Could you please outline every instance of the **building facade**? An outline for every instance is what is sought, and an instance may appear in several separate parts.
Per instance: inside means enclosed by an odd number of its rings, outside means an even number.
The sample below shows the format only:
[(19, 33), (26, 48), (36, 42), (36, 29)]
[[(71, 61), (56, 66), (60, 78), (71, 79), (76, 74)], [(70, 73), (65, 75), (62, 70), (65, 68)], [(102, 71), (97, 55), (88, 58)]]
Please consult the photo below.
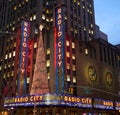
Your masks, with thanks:
[[(29, 115), (36, 112), (43, 115), (64, 115), (68, 114), (73, 115), (82, 114), (80, 115), (87, 114), (99, 113), (104, 114), (112, 114), (117, 113), (120, 107), (119, 96), (119, 85), (120, 53), (118, 48), (105, 41), (102, 39), (95, 38), (96, 34), (95, 26), (94, 5), (93, 0), (32, 0), (1, 0), (0, 3), (1, 6), (0, 13), (1, 16), (0, 21), (1, 28), (0, 26), (0, 43), (1, 47), (0, 52), (0, 71), (1, 75), (0, 80), (1, 112), (1, 114), (7, 115), (8, 114), (16, 114), (18, 115), (23, 113)], [(7, 110), (15, 107), (11, 111)]]

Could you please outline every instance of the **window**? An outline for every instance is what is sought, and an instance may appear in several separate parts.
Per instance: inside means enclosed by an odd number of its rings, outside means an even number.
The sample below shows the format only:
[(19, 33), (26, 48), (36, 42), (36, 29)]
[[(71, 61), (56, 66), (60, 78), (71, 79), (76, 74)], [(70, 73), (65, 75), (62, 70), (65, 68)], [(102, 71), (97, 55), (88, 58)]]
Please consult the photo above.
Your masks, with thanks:
[(33, 20), (36, 20), (36, 15), (33, 15)]
[(2, 67), (0, 65), (0, 70), (2, 70)]
[(75, 48), (75, 43), (72, 42), (72, 48)]
[(67, 75), (67, 81), (70, 81), (70, 75)]
[(12, 62), (12, 66), (14, 66), (14, 62)]
[(12, 71), (11, 74), (12, 77), (14, 75), (14, 71)]
[(8, 64), (8, 67), (10, 67), (10, 64)]
[(14, 44), (14, 47), (16, 47), (16, 41)]
[(103, 47), (104, 57), (104, 61), (106, 62), (107, 61), (106, 54), (106, 47)]
[(47, 51), (47, 55), (51, 54), (50, 53), (50, 48), (48, 48)]
[(72, 68), (73, 71), (77, 70), (76, 69), (75, 65), (73, 65)]
[(42, 19), (45, 20), (45, 15), (42, 15)]
[(47, 65), (45, 66), (50, 67), (50, 60), (47, 60)]
[(27, 83), (30, 83), (30, 79), (31, 78), (27, 77)]
[(5, 57), (5, 61), (8, 57), (8, 56), (6, 53)]
[(68, 69), (70, 69), (70, 64), (68, 62), (66, 65), (67, 70)]
[(70, 53), (68, 51), (66, 54), (67, 57), (70, 57)]
[(6, 69), (6, 65), (5, 63), (4, 69)]
[(74, 75), (73, 79), (73, 83), (76, 83), (76, 77)]
[(30, 17), (30, 21), (32, 21), (32, 17)]
[(48, 79), (50, 79), (50, 73), (47, 73)]
[(10, 51), (9, 56), (10, 59), (12, 55)]
[(27, 3), (29, 0), (26, 0)]
[(34, 48), (37, 48), (37, 43), (38, 42), (34, 43)]
[(78, 5), (80, 5), (80, 2), (77, 2)]
[(100, 59), (102, 62), (103, 58), (102, 49), (102, 45), (99, 46), (100, 54)]
[(14, 57), (16, 52), (14, 50), (13, 53), (13, 57)]
[(75, 60), (75, 55), (72, 55), (72, 59)]
[(85, 54), (88, 55), (88, 50), (89, 49), (85, 48)]
[(69, 41), (66, 41), (66, 45), (69, 46)]
[(86, 31), (86, 27), (84, 27), (83, 30)]

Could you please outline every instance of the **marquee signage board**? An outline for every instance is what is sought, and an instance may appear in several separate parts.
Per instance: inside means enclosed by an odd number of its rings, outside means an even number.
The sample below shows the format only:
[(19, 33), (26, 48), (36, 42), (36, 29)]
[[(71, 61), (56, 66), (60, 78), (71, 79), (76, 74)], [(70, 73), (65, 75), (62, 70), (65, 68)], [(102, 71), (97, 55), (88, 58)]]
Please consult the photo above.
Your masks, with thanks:
[(120, 102), (115, 102), (115, 108), (116, 110), (120, 110)]
[(115, 102), (110, 100), (96, 99), (97, 98), (83, 97), (70, 95), (66, 95), (47, 94), (43, 95), (36, 95), (20, 96), (8, 98), (5, 98), (4, 105), (4, 107), (19, 107), (30, 106), (34, 106), (35, 103), (37, 107), (38, 106), (45, 106), (43, 105), (47, 106), (51, 105), (58, 106), (77, 107), (86, 108), (91, 108), (107, 110), (120, 110), (120, 102)]
[(36, 103), (36, 106), (47, 105), (53, 105), (60, 106), (58, 105), (65, 106), (81, 107), (85, 107), (90, 108), (92, 107), (92, 99), (88, 97), (78, 97), (66, 95), (57, 95), (47, 94), (45, 95), (31, 95), (27, 96), (19, 97), (6, 98), (4, 103), (4, 107), (14, 107), (29, 106), (34, 106), (34, 103)]
[(94, 106), (93, 104), (94, 108), (103, 109), (108, 109), (113, 110), (114, 109), (114, 105), (113, 101), (109, 100), (98, 99), (94, 99)]

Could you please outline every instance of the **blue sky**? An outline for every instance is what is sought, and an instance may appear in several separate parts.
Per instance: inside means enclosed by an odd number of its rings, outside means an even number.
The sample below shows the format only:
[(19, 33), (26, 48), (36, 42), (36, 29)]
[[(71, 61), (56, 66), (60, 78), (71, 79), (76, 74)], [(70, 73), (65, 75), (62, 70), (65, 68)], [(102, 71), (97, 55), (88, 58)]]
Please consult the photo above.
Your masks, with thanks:
[(94, 0), (94, 1), (95, 14), (96, 24), (100, 26), (100, 30), (107, 34), (108, 36), (108, 40), (111, 44), (116, 45), (116, 44), (120, 44), (120, 0)]

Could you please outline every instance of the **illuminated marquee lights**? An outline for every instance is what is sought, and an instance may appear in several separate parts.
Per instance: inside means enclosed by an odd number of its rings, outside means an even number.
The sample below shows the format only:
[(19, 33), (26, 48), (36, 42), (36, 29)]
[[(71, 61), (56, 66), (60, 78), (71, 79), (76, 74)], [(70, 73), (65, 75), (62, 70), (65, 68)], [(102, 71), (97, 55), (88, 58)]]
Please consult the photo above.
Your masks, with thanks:
[(114, 102), (110, 100), (97, 99), (93, 99), (89, 97), (81, 97), (77, 96), (63, 95), (58, 95), (46, 94), (44, 95), (34, 95), (24, 96), (18, 97), (6, 98), (4, 102), (4, 107), (12, 107), (25, 106), (29, 105), (30, 106), (34, 106), (34, 102), (36, 102), (38, 107), (38, 105), (54, 105), (58, 106), (56, 105), (69, 106), (78, 107), (89, 108), (104, 109), (115, 110), (119, 110), (120, 108), (120, 102)]
[(106, 106), (112, 106), (113, 108), (113, 102), (111, 101), (103, 101), (103, 105)]
[(110, 110), (114, 109), (114, 106), (113, 101), (107, 100), (98, 99), (94, 99), (94, 106), (95, 108), (104, 109), (112, 109)]
[(41, 96), (31, 96), (27, 97), (28, 96), (24, 97), (20, 97), (16, 98), (18, 97), (14, 98), (14, 102), (17, 103), (30, 102), (34, 102), (41, 101), (43, 97)]
[(64, 96), (64, 101), (69, 102), (75, 102), (80, 103), (80, 102), (84, 104), (92, 104), (92, 99), (91, 98), (87, 98), (75, 97), (68, 96)]
[(89, 97), (83, 97), (68, 95), (58, 95), (47, 94), (43, 95), (34, 95), (24, 96), (18, 97), (6, 98), (4, 102), (4, 107), (8, 107), (29, 106), (34, 106), (34, 102), (36, 102), (38, 107), (40, 105), (43, 105), (41, 106), (46, 105), (53, 105), (60, 106), (58, 105), (65, 106), (71, 106), (75, 107), (92, 108), (101, 109), (116, 110), (120, 110), (120, 102), (114, 102), (110, 100), (97, 99), (93, 99)]
[(115, 108), (116, 110), (120, 110), (120, 102), (115, 102)]
[(92, 99), (87, 97), (76, 97), (64, 95), (65, 96), (59, 95), (45, 94), (47, 95), (33, 95), (21, 97), (15, 97), (7, 99), (5, 99), (4, 105), (5, 107), (10, 106), (12, 105), (13, 107), (18, 106), (26, 106), (28, 103), (30, 107), (31, 106), (35, 103), (33, 102), (37, 102), (38, 105), (50, 105), (48, 104), (55, 105), (62, 105), (73, 106), (84, 107), (91, 108), (92, 106)]

